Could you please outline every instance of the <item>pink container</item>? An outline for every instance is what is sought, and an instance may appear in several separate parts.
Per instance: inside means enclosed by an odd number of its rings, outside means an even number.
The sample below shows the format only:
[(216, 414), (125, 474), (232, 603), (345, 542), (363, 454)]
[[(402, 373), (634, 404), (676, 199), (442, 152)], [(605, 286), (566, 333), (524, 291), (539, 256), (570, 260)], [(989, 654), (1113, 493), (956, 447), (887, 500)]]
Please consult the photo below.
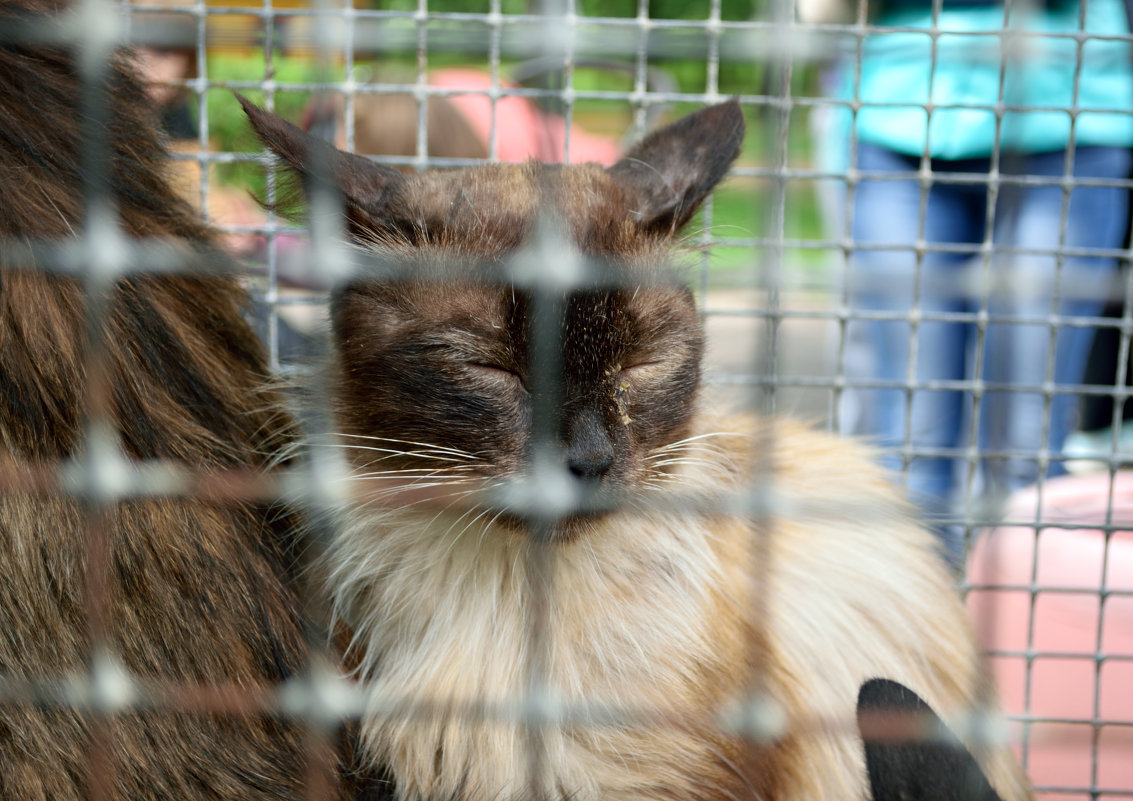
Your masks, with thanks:
[[(1022, 724), (1012, 730), (1034, 786), (1046, 788), (1036, 796), (1045, 799), (1089, 799), (1088, 788), (1096, 787), (1100, 798), (1128, 798), (1133, 792), (1133, 594), (1133, 473), (1119, 473), (1112, 481), (1108, 474), (1066, 477), (1044, 483), (1041, 494), (1033, 487), (1012, 498), (1005, 520), (1012, 523), (1041, 520), (1041, 525), (1003, 526), (983, 532), (969, 557), (969, 609), (983, 646), (994, 653), (990, 658), (1007, 714), (1034, 720), (1025, 736)], [(1108, 538), (1102, 528), (1107, 525), (1132, 529), (1114, 531)], [(1028, 684), (1028, 653), (1031, 658)]]

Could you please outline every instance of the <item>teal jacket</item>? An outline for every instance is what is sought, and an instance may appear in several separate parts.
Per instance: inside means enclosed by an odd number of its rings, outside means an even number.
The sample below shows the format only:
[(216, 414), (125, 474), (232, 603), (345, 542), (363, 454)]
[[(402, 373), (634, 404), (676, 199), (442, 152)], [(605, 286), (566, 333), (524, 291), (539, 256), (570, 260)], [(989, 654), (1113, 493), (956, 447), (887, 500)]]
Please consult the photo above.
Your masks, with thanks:
[[(1021, 107), (1026, 111), (1004, 110), (999, 131), (1000, 148), (1022, 152), (1042, 152), (1064, 149), (1070, 141), (1073, 109), (1078, 108), (1073, 128), (1075, 144), (1133, 146), (1133, 67), (1128, 42), (1105, 38), (1129, 33), (1123, 0), (1083, 0), (1087, 10), (1081, 26), (1078, 0), (1070, 0), (1050, 9), (1035, 5), (1024, 11), (1017, 1), (1005, 28), (1004, 6), (947, 4), (940, 14), (934, 71), (932, 37), (926, 32), (873, 32), (863, 42), (860, 85), (856, 94), (862, 104), (856, 121), (858, 139), (914, 156), (923, 153), (927, 133), (931, 157), (953, 159), (986, 156), (992, 152), (997, 136), (996, 106)], [(905, 2), (872, 22), (876, 26), (931, 29), (933, 19), (927, 3)], [(855, 98), (853, 69), (843, 72), (838, 96), (847, 100)], [(1080, 30), (1091, 36), (1080, 44), (1068, 36), (1010, 36), (1014, 32), (1029, 34), (1077, 34)], [(840, 127), (848, 134), (848, 111), (843, 113)], [(935, 106), (930, 118), (925, 106), (931, 102)]]

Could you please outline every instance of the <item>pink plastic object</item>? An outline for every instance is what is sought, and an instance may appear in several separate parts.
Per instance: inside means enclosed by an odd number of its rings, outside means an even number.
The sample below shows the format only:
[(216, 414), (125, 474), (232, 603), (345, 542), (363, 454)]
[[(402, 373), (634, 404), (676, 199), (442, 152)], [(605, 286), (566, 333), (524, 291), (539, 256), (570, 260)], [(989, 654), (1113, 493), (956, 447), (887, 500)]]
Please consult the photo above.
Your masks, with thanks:
[[(1120, 473), (1111, 481), (1109, 474), (1066, 477), (1044, 483), (1041, 499), (1034, 487), (1013, 497), (1005, 521), (1042, 520), (1042, 526), (1002, 526), (982, 533), (969, 560), (969, 610), (984, 648), (1001, 653), (990, 658), (1007, 714), (1035, 717), (1026, 739), (1024, 764), (1034, 786), (1051, 788), (1035, 795), (1048, 800), (1089, 799), (1088, 788), (1097, 787), (1100, 799), (1128, 798), (1133, 792), (1133, 594), (1133, 530), (1115, 530), (1109, 537), (1095, 526), (1109, 525), (1133, 529), (1133, 473)], [(1027, 653), (1032, 655), (1028, 686)]]
[[(562, 117), (542, 113), (528, 98), (509, 96), (497, 99), (495, 114), (497, 155), (499, 160), (505, 162), (521, 162), (531, 158), (550, 163), (563, 163), (567, 127)], [(476, 92), (481, 94), (453, 94), (447, 99), (462, 113), (486, 145), (489, 141), (492, 124), (492, 102), (484, 92), (491, 88), (490, 75), (470, 69), (441, 69), (430, 74), (429, 83), (438, 88)], [(597, 162), (606, 166), (614, 163), (621, 153), (618, 143), (608, 138), (589, 133), (575, 125), (571, 125), (569, 140), (569, 163)], [(515, 88), (501, 80), (500, 89)]]

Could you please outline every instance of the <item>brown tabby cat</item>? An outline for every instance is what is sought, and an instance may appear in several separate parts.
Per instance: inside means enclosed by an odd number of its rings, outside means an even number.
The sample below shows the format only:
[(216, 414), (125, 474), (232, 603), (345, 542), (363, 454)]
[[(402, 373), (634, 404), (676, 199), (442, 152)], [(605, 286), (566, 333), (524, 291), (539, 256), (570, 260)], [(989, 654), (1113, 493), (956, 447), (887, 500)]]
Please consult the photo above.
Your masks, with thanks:
[[(331, 310), (338, 354), (333, 379), (339, 440), (356, 478), (327, 567), (337, 615), (353, 631), (352, 662), (372, 704), (361, 725), (371, 763), (386, 772), (398, 799), (741, 799), (856, 799), (867, 794), (862, 746), (854, 726), (857, 689), (873, 675), (894, 678), (949, 715), (960, 713), (992, 696), (961, 605), (933, 545), (864, 448), (787, 421), (717, 417), (698, 401), (703, 336), (692, 294), (668, 278), (674, 238), (737, 155), (745, 124), (737, 102), (707, 108), (647, 137), (614, 166), (545, 167), (534, 163), (408, 175), (330, 149), (245, 101), (253, 126), (267, 145), (309, 183), (320, 165), (331, 171), (345, 198), (346, 220), (356, 242), (402, 274), (356, 278), (339, 292)], [(540, 254), (526, 247), (539, 218), (550, 214), (580, 255), (603, 262), (603, 280), (567, 291), (556, 306), (541, 306), (529, 273)], [(765, 692), (786, 725), (753, 742), (728, 725), (748, 690)], [(1029, 792), (1006, 747), (982, 752), (982, 766), (1004, 799), (1025, 799)], [(515, 713), (535, 676), (555, 697), (538, 739)], [(591, 502), (573, 508), (548, 489), (535, 431), (548, 421), (560, 455), (550, 483)], [(785, 515), (748, 517), (710, 504), (766, 492)], [(562, 345), (554, 352), (537, 349), (548, 308)], [(505, 500), (516, 482), (541, 493), (525, 507)], [(518, 251), (528, 276), (507, 272)], [(562, 383), (545, 381), (549, 358)], [(699, 506), (674, 504), (673, 496), (699, 500)]]
[[(243, 473), (258, 471), (293, 438), (293, 426), (274, 393), (266, 390), (267, 365), (262, 348), (240, 312), (245, 298), (211, 232), (169, 186), (152, 110), (127, 58), (118, 54), (106, 66), (104, 84), (86, 88), (106, 106), (105, 125), (90, 123), (75, 51), (43, 43), (63, 34), (67, 7), (51, 0), (2, 0), (0, 9), (0, 445), (0, 800), (76, 801), (80, 799), (303, 799), (322, 754), (303, 728), (258, 710), (280, 683), (302, 671), (308, 659), (301, 605), (291, 579), (293, 517), (257, 503), (195, 500), (176, 496), (85, 504), (57, 487), (56, 471), (84, 455), (84, 418), (100, 404), (127, 460), (161, 460), (196, 473), (227, 475), (225, 490)], [(97, 255), (79, 237), (89, 213), (82, 194), (92, 184), (84, 152), (92, 130), (103, 138), (105, 187), (123, 234), (182, 255), (186, 272), (208, 267), (213, 276), (138, 274), (120, 279), (109, 294), (97, 348), (86, 329), (87, 294), (52, 255), (51, 245), (68, 243), (73, 253)], [(105, 650), (136, 678), (140, 707), (98, 710), (99, 698), (83, 702), (68, 682), (87, 678)], [(96, 359), (104, 379), (105, 399), (94, 389)]]

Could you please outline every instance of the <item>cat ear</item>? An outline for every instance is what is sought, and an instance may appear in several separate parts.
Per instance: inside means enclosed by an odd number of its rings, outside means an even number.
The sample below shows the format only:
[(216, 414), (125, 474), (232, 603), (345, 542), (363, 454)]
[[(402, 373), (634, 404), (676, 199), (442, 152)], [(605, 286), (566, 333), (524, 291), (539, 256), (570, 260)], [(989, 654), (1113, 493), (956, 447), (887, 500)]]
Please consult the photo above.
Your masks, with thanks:
[(745, 127), (744, 119), (738, 102), (734, 100), (695, 112), (650, 134), (608, 170), (611, 177), (630, 194), (633, 213), (643, 227), (667, 233), (675, 232), (689, 220), (709, 192), (727, 171), (739, 153)]
[(364, 238), (367, 233), (389, 228), (395, 225), (396, 200), (404, 183), (404, 176), (395, 169), (375, 163), (363, 157), (339, 151), (323, 140), (309, 134), (287, 121), (254, 105), (244, 97), (236, 93), (252, 127), (264, 145), (280, 157), (301, 179), (304, 190), (309, 193), (316, 177), (315, 169), (324, 171), (343, 194), (347, 222), (350, 233), (356, 239)]
[(896, 682), (884, 679), (871, 679), (861, 686), (857, 706), (858, 727), (863, 737), (867, 769), (873, 801), (1001, 801), (972, 756), (926, 703), (910, 689)]

